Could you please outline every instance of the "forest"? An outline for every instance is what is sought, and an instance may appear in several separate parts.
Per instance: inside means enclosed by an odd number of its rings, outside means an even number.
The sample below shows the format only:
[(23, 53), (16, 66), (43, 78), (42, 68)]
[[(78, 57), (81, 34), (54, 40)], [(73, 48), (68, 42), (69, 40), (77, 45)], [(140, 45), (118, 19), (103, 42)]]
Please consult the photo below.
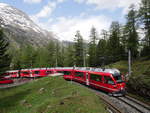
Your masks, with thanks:
[(74, 36), (74, 41), (69, 43), (65, 45), (60, 41), (54, 41), (50, 40), (48, 44), (44, 46), (38, 47), (34, 47), (29, 44), (25, 44), (18, 48), (11, 48), (11, 42), (8, 41), (2, 29), (0, 31), (0, 73), (4, 72), (5, 70), (12, 69), (34, 68), (51, 67), (71, 67), (75, 66), (80, 67), (103, 67), (108, 64), (114, 63), (118, 61), (124, 60), (128, 60), (128, 51), (131, 51), (131, 59), (134, 60), (144, 57), (150, 59), (150, 0), (142, 0), (140, 4), (140, 9), (136, 9), (133, 3), (129, 8), (128, 13), (125, 17), (126, 19), (125, 25), (117, 21), (113, 21), (110, 26), (109, 30), (97, 31), (95, 27), (91, 26), (92, 27), (89, 34), (90, 40), (84, 40), (88, 37), (83, 37), (79, 30), (75, 34), (71, 34)]

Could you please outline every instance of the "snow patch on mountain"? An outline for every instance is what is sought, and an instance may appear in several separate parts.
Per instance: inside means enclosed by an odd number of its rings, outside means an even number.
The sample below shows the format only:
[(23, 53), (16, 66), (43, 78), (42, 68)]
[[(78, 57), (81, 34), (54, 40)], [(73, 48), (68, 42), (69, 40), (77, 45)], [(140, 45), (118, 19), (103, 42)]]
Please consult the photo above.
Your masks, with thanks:
[[(41, 28), (30, 19), (29, 16), (20, 10), (14, 7), (4, 3), (0, 3), (0, 26), (7, 30), (6, 31), (10, 32), (7, 34), (11, 33), (17, 37), (18, 37), (18, 40), (26, 40), (27, 42), (36, 43), (43, 43), (43, 44), (48, 42), (48, 40), (55, 40), (55, 35), (54, 37), (53, 33), (47, 31)], [(17, 41), (17, 38), (16, 39)]]

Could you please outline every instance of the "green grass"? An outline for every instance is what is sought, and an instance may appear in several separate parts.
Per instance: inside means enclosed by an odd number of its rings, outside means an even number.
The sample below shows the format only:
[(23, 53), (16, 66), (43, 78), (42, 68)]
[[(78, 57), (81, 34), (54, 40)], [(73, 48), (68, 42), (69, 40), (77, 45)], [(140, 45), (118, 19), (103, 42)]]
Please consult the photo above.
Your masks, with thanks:
[(0, 113), (108, 113), (105, 109), (106, 106), (103, 103), (96, 95), (96, 94), (91, 91), (87, 90), (87, 89), (71, 83), (64, 80), (60, 77), (44, 77), (46, 78), (38, 79), (36, 80), (21, 86), (16, 87), (7, 89), (1, 89), (0, 92)]

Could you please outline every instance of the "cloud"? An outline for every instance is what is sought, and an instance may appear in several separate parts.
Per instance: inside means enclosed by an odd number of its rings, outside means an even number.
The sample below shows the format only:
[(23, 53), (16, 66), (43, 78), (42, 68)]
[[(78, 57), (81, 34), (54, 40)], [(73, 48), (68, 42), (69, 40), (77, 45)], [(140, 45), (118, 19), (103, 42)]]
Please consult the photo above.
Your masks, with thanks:
[(59, 38), (61, 40), (66, 40), (73, 41), (74, 39), (74, 35), (75, 35), (77, 30), (80, 30), (80, 32), (84, 39), (87, 40), (89, 39), (90, 31), (93, 25), (97, 30), (99, 32), (103, 29), (108, 29), (110, 25), (112, 20), (107, 17), (103, 16), (104, 15), (98, 16), (92, 16), (86, 17), (81, 15), (80, 17), (61, 17), (57, 18), (57, 22), (53, 24), (52, 23), (50, 27), (49, 25), (49, 30), (50, 28), (52, 32), (56, 33), (56, 34)]
[(57, 0), (57, 3), (61, 3), (67, 0)]
[(135, 4), (135, 6), (140, 6), (137, 4), (139, 4), (141, 0), (74, 0), (75, 2), (80, 3), (86, 3), (88, 5), (93, 5), (97, 8), (96, 9), (100, 10), (105, 9), (110, 10), (114, 10), (118, 8), (123, 8), (123, 12), (125, 12), (124, 9), (126, 10), (131, 4)]
[(32, 4), (33, 3), (39, 3), (44, 0), (24, 0), (24, 2)]
[(54, 2), (50, 2), (45, 6), (44, 6), (42, 10), (38, 13), (32, 16), (35, 16), (37, 18), (44, 18), (50, 16), (48, 15), (52, 15), (51, 14), (56, 7), (56, 3)]
[[(42, 25), (42, 23), (40, 23), (40, 20), (41, 18), (46, 18), (50, 16), (52, 13), (55, 10), (56, 6), (57, 5), (56, 2), (50, 2), (45, 6), (37, 14), (31, 15), (30, 18), (36, 23), (41, 26)], [(44, 23), (43, 23), (44, 24)]]
[[(30, 16), (32, 20), (41, 26), (46, 26), (44, 24), (46, 23), (41, 23), (40, 20), (41, 18), (45, 18), (50, 17), (53, 12), (56, 8), (58, 4), (65, 2), (67, 0), (58, 0), (51, 2), (50, 0), (47, 5), (46, 5), (36, 14)], [(35, 1), (41, 1), (39, 0), (32, 0)]]

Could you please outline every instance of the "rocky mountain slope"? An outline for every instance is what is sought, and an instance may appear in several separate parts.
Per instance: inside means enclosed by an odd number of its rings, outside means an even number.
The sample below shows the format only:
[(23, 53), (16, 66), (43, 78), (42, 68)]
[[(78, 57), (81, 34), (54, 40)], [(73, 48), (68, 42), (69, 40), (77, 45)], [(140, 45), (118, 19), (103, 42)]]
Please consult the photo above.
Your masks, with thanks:
[(53, 37), (56, 37), (52, 34), (54, 33), (49, 32), (45, 30), (44, 30), (37, 25), (30, 19), (28, 15), (18, 9), (15, 8), (7, 4), (1, 3), (0, 4), (0, 25), (3, 29), (6, 35), (13, 44), (18, 47), (22, 45), (23, 44), (31, 44), (35, 46), (39, 46), (44, 45), (50, 40), (57, 40)]

